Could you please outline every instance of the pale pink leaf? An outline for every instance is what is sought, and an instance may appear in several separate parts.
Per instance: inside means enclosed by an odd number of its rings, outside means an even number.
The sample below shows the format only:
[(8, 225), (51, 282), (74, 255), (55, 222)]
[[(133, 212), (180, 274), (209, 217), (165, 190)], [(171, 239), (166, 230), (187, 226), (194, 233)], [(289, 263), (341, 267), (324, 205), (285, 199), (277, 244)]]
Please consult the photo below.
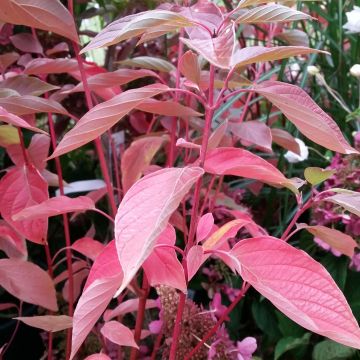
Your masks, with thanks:
[(156, 84), (126, 91), (114, 97), (110, 100), (104, 102), (94, 107), (79, 120), (73, 129), (66, 133), (62, 140), (59, 144), (50, 158), (54, 158), (77, 148), (97, 138), (113, 126), (127, 114), (145, 100), (168, 90), (167, 86), (159, 84)]
[(291, 246), (285, 242), (272, 237), (263, 237), (242, 240), (231, 250), (230, 254), (238, 259), (241, 264), (241, 276), (265, 297), (271, 301), (277, 308), (295, 322), (309, 330), (351, 347), (360, 348), (360, 329), (343, 294), (325, 268), (306, 253)]
[(55, 290), (53, 282), (48, 273), (43, 270), (38, 266), (32, 263), (15, 259), (0, 259), (0, 286), (1, 286), (12, 295), (25, 302), (41, 306), (47, 309), (54, 311), (58, 310)]
[(222, 141), (226, 133), (228, 126), (228, 121), (226, 120), (218, 126), (212, 133), (210, 136), (208, 144), (208, 150), (210, 150), (214, 149), (218, 147)]
[(47, 237), (47, 233), (48, 223), (47, 219), (43, 219), (15, 221), (11, 217), (27, 207), (41, 203), (48, 199), (48, 187), (46, 182), (34, 167), (21, 166), (12, 169), (0, 180), (0, 209), (2, 217), (16, 230), (27, 239), (40, 244), (43, 244)]
[(329, 201), (344, 208), (346, 210), (360, 217), (360, 193), (358, 192), (353, 192), (349, 193), (340, 193), (326, 198), (323, 200)]
[[(73, 303), (75, 303), (79, 297), (81, 293), (83, 285), (85, 280), (88, 276), (89, 272), (89, 268), (83, 268), (83, 269), (75, 273), (73, 273), (73, 288), (72, 297)], [(67, 279), (64, 284), (63, 288), (62, 289), (62, 295), (65, 301), (68, 302), (70, 301), (69, 290), (69, 279)]]
[(46, 50), (46, 55), (49, 56), (56, 54), (60, 52), (69, 52), (70, 50), (68, 44), (65, 42), (61, 42), (57, 44), (56, 44), (53, 48)]
[(190, 81), (200, 87), (201, 75), (201, 71), (197, 55), (191, 51), (188, 51), (180, 58), (179, 63), (179, 69), (184, 76)]
[(163, 59), (157, 57), (145, 56), (138, 56), (140, 57), (136, 57), (129, 59), (123, 60), (119, 62), (122, 65), (135, 67), (139, 67), (143, 69), (156, 70), (156, 71), (165, 72), (169, 72), (176, 71), (176, 69), (174, 65), (173, 65), (169, 62)]
[(111, 360), (111, 359), (108, 355), (101, 353), (97, 354), (93, 354), (89, 356), (88, 356), (83, 360)]
[(70, 212), (91, 210), (95, 210), (95, 205), (92, 199), (85, 196), (80, 196), (75, 198), (71, 198), (66, 196), (58, 196), (46, 200), (41, 203), (31, 206), (25, 208), (19, 212), (14, 214), (12, 217), (13, 221), (34, 219), (51, 217)]
[(109, 321), (104, 324), (100, 331), (103, 336), (115, 344), (122, 346), (129, 346), (139, 348), (134, 339), (134, 336), (132, 332), (129, 328), (117, 321)]
[(192, 149), (196, 150), (200, 150), (201, 148), (201, 146), (192, 142), (190, 142), (182, 138), (178, 138), (176, 142), (176, 146), (182, 148)]
[(300, 148), (299, 144), (291, 134), (286, 131), (282, 129), (276, 128), (272, 128), (271, 131), (272, 136), (272, 140), (273, 142), (287, 150), (291, 151), (299, 155), (300, 155)]
[(20, 321), (21, 321), (29, 326), (41, 329), (50, 332), (55, 332), (64, 330), (72, 327), (72, 318), (68, 316), (64, 315), (45, 315), (41, 316), (19, 317), (13, 318)]
[(182, 199), (192, 186), (203, 174), (203, 169), (196, 167), (186, 167), (184, 168), (169, 168), (163, 169), (148, 175), (141, 179), (133, 185), (125, 195), (119, 207), (115, 220), (115, 233), (116, 245), (120, 263), (124, 273), (124, 279), (118, 293), (125, 289), (143, 263), (153, 250), (157, 238), (165, 228), (171, 215), (177, 208)]
[(255, 86), (254, 90), (265, 97), (284, 113), (285, 116), (296, 126), (299, 131), (311, 140), (320, 145), (331, 150), (346, 154), (357, 153), (359, 152), (351, 147), (345, 139), (335, 121), (320, 108), (310, 97), (306, 92), (297, 86), (275, 81), (267, 81)]
[(9, 258), (13, 258), (25, 260), (27, 257), (27, 250), (26, 246), (25, 239), (22, 237), (4, 221), (0, 219), (0, 250), (4, 251)]
[(147, 136), (139, 139), (135, 139), (131, 144), (125, 151), (122, 157), (121, 165), (121, 169), (123, 190), (126, 193), (131, 186), (142, 176), (143, 172), (150, 164), (153, 158), (158, 151), (162, 145), (165, 139), (159, 136)]
[(214, 224), (214, 218), (212, 213), (208, 213), (204, 215), (199, 219), (199, 220), (196, 231), (196, 236), (197, 242), (200, 242), (206, 238), (211, 232), (213, 228)]
[(201, 266), (208, 256), (205, 256), (204, 253), (203, 247), (199, 245), (195, 245), (189, 249), (189, 251), (187, 255), (187, 262), (188, 280), (190, 281), (197, 272)]
[(352, 258), (354, 254), (354, 250), (357, 246), (356, 241), (350, 236), (338, 230), (319, 225), (310, 226), (306, 224), (299, 224), (298, 227), (306, 230), (316, 237), (320, 239), (342, 254), (346, 255)]
[(308, 47), (309, 45), (309, 37), (307, 33), (303, 31), (296, 29), (292, 29), (288, 30), (284, 30), (281, 34), (276, 35), (277, 38), (286, 42), (290, 45), (295, 46), (304, 46)]
[(228, 148), (219, 148), (208, 152), (205, 163), (205, 168), (206, 172), (217, 175), (229, 175), (245, 177), (261, 181), (268, 184), (286, 187), (295, 192), (297, 192), (296, 187), (291, 179), (287, 179), (280, 171), (268, 162), (260, 157), (243, 149), (226, 147)]
[(58, 58), (54, 59), (44, 58), (36, 58), (27, 63), (24, 70), (24, 73), (30, 75), (58, 74), (61, 73), (70, 73), (74, 72), (79, 71), (77, 59), (65, 58)]
[(21, 33), (10, 36), (10, 39), (13, 45), (19, 50), (26, 53), (36, 53), (41, 54), (43, 53), (43, 49), (39, 41), (32, 34), (28, 33)]
[(171, 246), (175, 245), (176, 238), (175, 229), (170, 225), (168, 225), (158, 238), (156, 242), (156, 247), (142, 265), (149, 283), (151, 286), (164, 285), (178, 289), (186, 294), (187, 288), (183, 266), (177, 258), (175, 250), (169, 247), (161, 247), (161, 245), (166, 245)]
[(78, 252), (94, 261), (99, 254), (104, 250), (104, 244), (98, 241), (88, 237), (84, 237), (82, 238), (77, 240), (71, 245), (72, 249), (78, 251)]
[(49, 0), (38, 0), (34, 2), (33, 0), (2, 0), (1, 5), (0, 21), (13, 24), (32, 27), (56, 33), (77, 42), (78, 38), (76, 29), (73, 17), (71, 15), (61, 2), (57, 0), (47, 1)]

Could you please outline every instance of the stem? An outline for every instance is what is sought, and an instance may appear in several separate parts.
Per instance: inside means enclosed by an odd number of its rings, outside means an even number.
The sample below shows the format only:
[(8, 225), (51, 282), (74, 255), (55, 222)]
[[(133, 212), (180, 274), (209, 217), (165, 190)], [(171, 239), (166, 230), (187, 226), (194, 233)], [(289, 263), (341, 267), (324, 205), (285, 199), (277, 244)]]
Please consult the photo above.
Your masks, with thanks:
[(216, 175), (213, 175), (210, 181), (206, 192), (204, 197), (202, 206), (200, 210), (199, 214), (200, 218), (203, 214), (206, 207), (211, 190), (214, 184), (216, 179)]
[(227, 320), (228, 316), (230, 313), (240, 301), (246, 293), (250, 287), (250, 285), (245, 282), (244, 282), (241, 290), (237, 297), (234, 300), (229, 306), (219, 319), (215, 326), (208, 332), (195, 347), (188, 353), (184, 359), (185, 360), (189, 360), (193, 358), (193, 357), (196, 353), (204, 344), (207, 340), (213, 336), (222, 324), (223, 322)]
[[(54, 278), (54, 274), (53, 271), (51, 254), (48, 242), (44, 242), (46, 243), (44, 244), (46, 257), (48, 269), (49, 274), (52, 280)], [(48, 360), (52, 360), (53, 358), (53, 335), (51, 331), (49, 332), (48, 333)]]
[(180, 292), (178, 305), (176, 317), (174, 327), (171, 346), (170, 351), (169, 360), (175, 360), (176, 358), (176, 354), (177, 346), (181, 331), (181, 325), (183, 312), (186, 300), (186, 296), (187, 295), (182, 292)]
[[(139, 345), (140, 340), (141, 336), (141, 332), (144, 320), (145, 311), (146, 307), (146, 303), (147, 299), (150, 289), (145, 273), (143, 275), (142, 291), (142, 295), (140, 297), (138, 307), (136, 322), (135, 328), (134, 337), (135, 342)], [(132, 348), (130, 358), (130, 360), (136, 360), (138, 356), (139, 351), (140, 350), (136, 348)]]
[(156, 338), (150, 360), (156, 360), (156, 355), (158, 350), (160, 346), (163, 335), (163, 331), (161, 330), (157, 336)]

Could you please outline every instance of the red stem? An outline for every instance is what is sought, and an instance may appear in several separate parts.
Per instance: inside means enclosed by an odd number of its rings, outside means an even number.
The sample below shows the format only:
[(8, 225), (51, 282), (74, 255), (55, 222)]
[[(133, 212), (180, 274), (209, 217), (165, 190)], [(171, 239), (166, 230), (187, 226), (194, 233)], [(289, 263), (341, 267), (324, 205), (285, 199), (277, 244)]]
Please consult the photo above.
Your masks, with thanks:
[(159, 348), (160, 348), (161, 341), (163, 337), (163, 333), (162, 329), (158, 335), (157, 336), (154, 345), (150, 360), (156, 360), (156, 356)]
[(250, 285), (244, 282), (241, 290), (237, 297), (234, 300), (229, 306), (219, 319), (215, 326), (209, 331), (206, 334), (196, 346), (188, 353), (184, 359), (185, 360), (189, 360), (193, 358), (193, 357), (196, 353), (206, 341), (214, 335), (222, 324), (223, 322), (227, 320), (230, 313), (240, 301), (246, 293), (250, 287)]
[(177, 346), (181, 331), (181, 325), (183, 312), (186, 300), (186, 294), (182, 292), (180, 292), (179, 297), (179, 302), (178, 304), (176, 317), (174, 327), (172, 338), (172, 341), (170, 351), (169, 360), (175, 360), (176, 358), (176, 354)]

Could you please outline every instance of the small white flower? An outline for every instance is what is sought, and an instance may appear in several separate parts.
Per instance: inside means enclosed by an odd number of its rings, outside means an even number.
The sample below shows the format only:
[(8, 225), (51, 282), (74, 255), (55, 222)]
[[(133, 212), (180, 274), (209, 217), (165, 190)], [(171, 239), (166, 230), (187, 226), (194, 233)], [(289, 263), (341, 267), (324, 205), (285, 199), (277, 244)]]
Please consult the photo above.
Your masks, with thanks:
[(347, 32), (354, 33), (360, 33), (360, 7), (356, 6), (353, 7), (355, 8), (351, 11), (346, 13), (347, 18), (348, 22), (342, 27), (347, 30), (349, 31)]
[(309, 154), (309, 152), (308, 148), (303, 141), (297, 138), (295, 138), (295, 141), (299, 144), (300, 150), (300, 155), (297, 154), (291, 151), (286, 152), (286, 153), (284, 156), (289, 163), (296, 163), (304, 161), (308, 158)]
[(310, 75), (314, 76), (318, 74), (319, 74), (320, 71), (318, 67), (312, 65), (307, 67), (307, 71)]
[(353, 65), (350, 69), (350, 74), (355, 77), (360, 79), (360, 64), (357, 64)]

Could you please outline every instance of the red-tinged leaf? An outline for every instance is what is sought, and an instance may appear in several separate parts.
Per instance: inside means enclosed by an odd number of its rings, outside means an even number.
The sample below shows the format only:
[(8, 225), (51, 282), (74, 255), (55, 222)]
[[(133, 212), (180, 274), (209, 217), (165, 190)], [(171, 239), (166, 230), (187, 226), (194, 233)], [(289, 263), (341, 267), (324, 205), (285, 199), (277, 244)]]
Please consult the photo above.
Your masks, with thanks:
[(217, 175), (229, 175), (245, 177), (261, 181), (268, 184), (286, 187), (292, 191), (297, 193), (297, 189), (294, 183), (291, 179), (287, 179), (278, 169), (265, 160), (245, 150), (237, 148), (219, 148), (208, 152), (205, 163), (205, 168), (206, 172)]
[(331, 150), (346, 154), (357, 153), (359, 152), (351, 147), (345, 139), (335, 121), (328, 115), (300, 88), (294, 85), (284, 83), (275, 81), (267, 81), (255, 86), (254, 90), (265, 97), (284, 113), (284, 114), (296, 127), (299, 131), (311, 140), (320, 145)]
[(6, 255), (10, 258), (23, 259), (24, 261), (27, 257), (27, 250), (24, 237), (22, 237), (4, 221), (0, 219), (0, 250), (4, 251)]
[(203, 243), (204, 250), (209, 250), (213, 249), (222, 248), (223, 244), (229, 239), (236, 236), (237, 232), (243, 227), (250, 223), (252, 221), (241, 219), (237, 219), (229, 222), (220, 227), (219, 229), (212, 233), (210, 237)]
[(239, 124), (234, 123), (230, 125), (230, 129), (234, 135), (235, 135), (243, 142), (243, 145), (250, 144), (254, 145), (263, 150), (267, 152), (272, 152), (272, 146), (271, 148), (272, 140), (272, 135), (269, 127), (265, 123), (255, 120), (253, 121), (249, 121), (243, 122)]
[(338, 230), (319, 225), (311, 226), (304, 224), (299, 224), (298, 227), (306, 230), (316, 237), (320, 239), (342, 254), (346, 255), (352, 258), (354, 254), (354, 250), (357, 246), (356, 241), (350, 236)]
[(192, 142), (190, 142), (182, 138), (178, 138), (176, 142), (176, 146), (182, 148), (192, 149), (197, 150), (201, 150), (201, 145), (196, 144)]
[(29, 326), (41, 329), (45, 331), (51, 332), (55, 332), (64, 330), (72, 327), (72, 318), (68, 316), (64, 315), (45, 315), (43, 316), (19, 317), (15, 317), (14, 319), (21, 321)]
[(31, 77), (26, 75), (19, 75), (12, 77), (8, 78), (0, 83), (0, 89), (9, 88), (16, 91), (19, 95), (28, 95), (39, 96), (49, 91), (59, 89), (59, 87), (47, 83), (35, 77)]
[(169, 72), (176, 71), (176, 67), (174, 65), (167, 61), (163, 59), (157, 57), (143, 56), (139, 56), (141, 57), (137, 57), (120, 61), (119, 64), (127, 66), (138, 67), (145, 69), (154, 70), (162, 72)]
[[(82, 260), (77, 260), (72, 263), (72, 269), (74, 274), (88, 267), (88, 263), (86, 261)], [(68, 279), (69, 273), (67, 269), (64, 270), (64, 271), (54, 278), (54, 284), (56, 285)]]
[(153, 99), (147, 99), (135, 108), (142, 111), (166, 116), (177, 116), (186, 118), (191, 117), (202, 116), (202, 114), (189, 107), (183, 105), (177, 102), (169, 100), (165, 101), (161, 101)]
[(195, 51), (199, 54), (203, 56), (207, 61), (216, 66), (223, 69), (229, 69), (233, 55), (238, 46), (235, 40), (235, 33), (234, 26), (229, 26), (225, 29), (215, 38), (193, 39), (180, 38), (181, 41), (191, 49)]
[[(0, 311), (8, 310), (9, 309), (14, 308), (18, 308), (17, 305), (16, 305), (12, 303), (4, 303), (0, 304)], [(0, 353), (1, 355), (1, 351)]]
[(204, 255), (204, 251), (202, 246), (198, 245), (194, 245), (196, 246), (191, 247), (187, 255), (187, 263), (188, 281), (190, 281), (200, 268), (209, 255)]
[(43, 49), (40, 42), (33, 35), (29, 33), (21, 33), (14, 35), (10, 36), (10, 39), (13, 45), (19, 50), (26, 53), (32, 53), (43, 54)]
[(157, 246), (143, 263), (143, 268), (150, 285), (152, 286), (163, 285), (169, 286), (180, 290), (185, 293), (187, 292), (187, 288), (183, 266), (177, 258), (176, 252), (174, 249), (167, 247), (157, 247), (161, 245), (167, 245), (171, 246), (175, 245), (176, 238), (175, 229), (170, 225), (168, 225), (165, 230), (161, 233), (156, 242)]
[(20, 142), (20, 140), (17, 128), (10, 125), (0, 125), (0, 146), (6, 148), (12, 145), (18, 145)]
[(4, 108), (5, 110), (18, 116), (38, 113), (39, 112), (46, 112), (57, 113), (61, 114), (68, 115), (67, 110), (59, 103), (49, 99), (41, 98), (35, 96), (29, 95), (22, 96), (13, 96), (5, 98), (0, 98), (0, 107)]
[(15, 126), (42, 133), (46, 134), (47, 133), (42, 130), (32, 126), (27, 122), (21, 118), (9, 112), (5, 109), (0, 106), (0, 121), (2, 121)]
[(89, 356), (88, 356), (83, 360), (111, 360), (111, 359), (108, 355), (101, 353), (97, 354), (93, 354)]
[(115, 241), (111, 241), (105, 248), (101, 254), (97, 257), (92, 267), (83, 292), (76, 306), (73, 318), (72, 349), (70, 360), (74, 357), (83, 342), (106, 308), (122, 281), (123, 277), (115, 246)]
[(125, 151), (122, 157), (121, 166), (122, 182), (123, 190), (125, 194), (133, 184), (142, 176), (143, 172), (150, 164), (153, 158), (158, 151), (161, 147), (165, 139), (163, 137), (155, 136), (148, 136), (133, 141), (129, 147)]
[(61, 42), (57, 44), (56, 44), (53, 48), (46, 50), (46, 55), (49, 56), (56, 54), (60, 52), (69, 52), (70, 50), (68, 44), (65, 42)]
[(193, 23), (180, 14), (174, 12), (163, 10), (152, 10), (136, 14), (127, 16), (113, 22), (100, 32), (82, 51), (82, 53), (90, 50), (115, 44), (125, 40), (143, 35), (154, 28), (159, 29), (159, 27), (165, 27), (166, 32), (171, 31), (175, 31), (179, 28), (191, 25)]
[(329, 201), (344, 208), (346, 210), (360, 217), (360, 193), (358, 192), (352, 192), (350, 193), (339, 193), (335, 195), (326, 198), (323, 200)]
[(12, 169), (0, 180), (0, 209), (2, 217), (16, 230), (27, 239), (36, 243), (43, 244), (47, 236), (47, 231), (48, 223), (47, 219), (43, 219), (15, 221), (11, 217), (27, 207), (44, 202), (48, 199), (48, 187), (46, 182), (34, 167), (21, 166)]
[(133, 347), (138, 348), (138, 346), (135, 341), (133, 332), (129, 328), (117, 321), (109, 321), (104, 324), (100, 331), (103, 336), (115, 344), (122, 346), (129, 346)]
[(56, 0), (49, 1), (45, 0), (38, 0), (35, 2), (32, 0), (2, 0), (1, 6), (0, 21), (7, 23), (32, 27), (58, 34), (77, 42), (78, 40), (77, 32), (73, 18), (66, 8), (62, 5), (60, 1)]
[(292, 29), (290, 30), (286, 30), (284, 31), (280, 34), (276, 35), (277, 38), (288, 43), (289, 45), (296, 46), (304, 46), (308, 47), (309, 45), (309, 37), (306, 32), (296, 29)]
[[(138, 309), (139, 302), (139, 298), (134, 298), (136, 299), (130, 299), (125, 301), (121, 303), (114, 309), (110, 310), (106, 310), (103, 317), (105, 321), (109, 321), (114, 318), (120, 316), (122, 316), (128, 313), (137, 311)], [(147, 309), (155, 308), (159, 306), (156, 300), (151, 299), (147, 299), (145, 307)]]
[(180, 58), (179, 63), (179, 69), (184, 76), (190, 81), (195, 84), (200, 88), (201, 76), (201, 71), (197, 55), (191, 51), (188, 51)]
[(72, 249), (78, 251), (78, 252), (94, 261), (99, 254), (103, 251), (105, 246), (100, 242), (91, 238), (88, 237), (84, 237), (75, 241), (72, 245)]
[(221, 124), (214, 130), (210, 136), (207, 149), (210, 150), (214, 149), (218, 147), (222, 141), (226, 133), (228, 125), (228, 121), (226, 120)]
[[(251, 6), (260, 5), (260, 4), (272, 2), (272, 0), (240, 0), (237, 6), (237, 9), (243, 8)], [(287, 0), (278, 0), (278, 2), (285, 2), (289, 0)], [(304, 1), (318, 1), (316, 0), (301, 0)]]
[(272, 137), (272, 141), (274, 142), (285, 149), (293, 152), (299, 155), (300, 155), (300, 147), (293, 136), (285, 130), (277, 128), (272, 128), (271, 131)]
[(299, 46), (281, 46), (273, 47), (253, 46), (251, 47), (244, 48), (236, 51), (233, 55), (230, 62), (230, 67), (241, 67), (255, 63), (262, 62), (279, 60), (295, 56), (310, 54), (315, 53), (327, 53), (320, 50)]
[[(89, 274), (89, 269), (85, 268), (73, 274), (73, 292), (72, 297), (73, 303), (75, 303), (79, 297), (81, 293), (84, 282), (88, 276)], [(65, 301), (68, 302), (70, 301), (69, 290), (69, 280), (66, 280), (62, 289), (62, 295)]]
[(43, 270), (38, 266), (32, 263), (14, 259), (0, 259), (0, 285), (8, 292), (22, 301), (41, 306), (52, 311), (56, 311), (58, 310), (55, 290), (54, 285), (48, 273)]
[(213, 228), (214, 224), (214, 218), (212, 213), (208, 213), (204, 215), (199, 219), (199, 220), (196, 231), (196, 236), (197, 242), (200, 242), (206, 238), (211, 232)]
[(25, 68), (24, 73), (28, 75), (41, 75), (48, 74), (69, 73), (79, 71), (78, 63), (75, 59), (67, 58), (58, 58), (54, 59), (44, 58), (36, 58), (27, 63)]
[(145, 100), (168, 90), (168, 87), (160, 84), (156, 84), (126, 91), (114, 97), (110, 100), (104, 102), (94, 107), (79, 120), (73, 129), (66, 133), (62, 140), (59, 144), (50, 158), (57, 157), (81, 146), (97, 138), (114, 125), (132, 110), (133, 110)]
[[(153, 77), (158, 78), (157, 74), (149, 70), (143, 70), (145, 69), (138, 70), (124, 69), (120, 69), (113, 72), (102, 73), (96, 74), (88, 78), (88, 84), (90, 89), (94, 91), (105, 88), (109, 87), (120, 86), (128, 83), (135, 80), (146, 77)], [(84, 91), (83, 83), (81, 82), (70, 91), (71, 93)]]
[(19, 54), (15, 52), (12, 52), (10, 53), (1, 54), (0, 57), (0, 71), (3, 72), (11, 65), (16, 61), (18, 60), (20, 56)]
[(115, 233), (116, 245), (120, 263), (124, 273), (124, 278), (118, 293), (125, 289), (143, 263), (153, 250), (157, 238), (165, 228), (171, 215), (177, 208), (182, 199), (192, 186), (203, 174), (203, 169), (196, 167), (186, 167), (184, 168), (169, 168), (163, 169), (148, 175), (141, 179), (133, 185), (125, 195), (119, 207), (115, 220)]
[(309, 330), (351, 347), (360, 348), (360, 329), (343, 294), (325, 268), (306, 253), (291, 246), (285, 242), (275, 238), (265, 236), (240, 241), (229, 253), (238, 259), (241, 264), (241, 276), (281, 311), (295, 322)]
[(310, 15), (304, 13), (288, 7), (277, 4), (271, 4), (257, 7), (249, 10), (243, 11), (239, 14), (235, 14), (235, 22), (238, 24), (258, 23), (277, 22), (286, 22), (311, 19)]
[(78, 211), (95, 210), (95, 205), (93, 200), (85, 196), (80, 196), (75, 198), (71, 198), (66, 196), (58, 196), (46, 200), (41, 203), (31, 206), (27, 207), (22, 210), (18, 212), (13, 214), (12, 218), (14, 221), (34, 219), (51, 217), (70, 212)]

